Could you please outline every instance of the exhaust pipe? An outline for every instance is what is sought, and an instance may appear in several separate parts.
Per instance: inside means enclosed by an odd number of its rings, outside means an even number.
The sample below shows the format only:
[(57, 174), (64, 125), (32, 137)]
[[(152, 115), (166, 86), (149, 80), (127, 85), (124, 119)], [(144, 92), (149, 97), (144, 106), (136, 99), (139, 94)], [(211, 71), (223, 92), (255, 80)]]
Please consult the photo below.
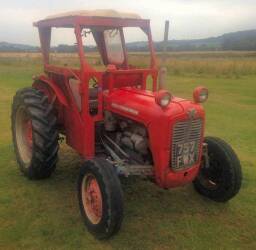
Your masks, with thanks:
[(161, 66), (158, 73), (158, 78), (159, 90), (167, 89), (166, 88), (166, 80), (167, 68), (162, 66)]
[(166, 20), (165, 23), (164, 38), (163, 42), (162, 57), (162, 61), (161, 66), (159, 71), (158, 82), (159, 90), (164, 89), (166, 89), (166, 80), (167, 68), (165, 67), (164, 66), (166, 62), (167, 56), (168, 37), (169, 35), (169, 20)]

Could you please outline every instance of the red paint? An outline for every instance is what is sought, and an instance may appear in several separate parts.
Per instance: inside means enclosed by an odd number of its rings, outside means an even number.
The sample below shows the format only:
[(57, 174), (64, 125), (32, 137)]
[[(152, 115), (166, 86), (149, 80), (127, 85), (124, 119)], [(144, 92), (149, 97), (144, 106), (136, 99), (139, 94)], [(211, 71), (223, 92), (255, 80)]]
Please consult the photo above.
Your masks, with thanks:
[(195, 88), (193, 94), (194, 101), (197, 103), (201, 103), (202, 101), (200, 99), (200, 94), (203, 92), (207, 93), (207, 98), (208, 96), (208, 89), (202, 86), (199, 86)]
[[(78, 16), (43, 20), (35, 23), (39, 30), (41, 44), (44, 61), (44, 70), (46, 75), (42, 75), (37, 78), (34, 83), (34, 87), (44, 91), (48, 96), (49, 100), (53, 101), (58, 111), (58, 124), (60, 124), (66, 136), (67, 143), (77, 151), (82, 156), (87, 159), (95, 158), (95, 123), (103, 120), (103, 110), (108, 110), (139, 122), (143, 124), (147, 127), (149, 136), (150, 144), (154, 162), (154, 170), (156, 182), (160, 187), (167, 188), (182, 185), (192, 181), (198, 173), (200, 162), (183, 172), (173, 172), (170, 166), (171, 132), (175, 123), (181, 120), (188, 120), (188, 110), (193, 108), (197, 111), (195, 118), (200, 117), (204, 120), (204, 111), (200, 104), (174, 97), (169, 105), (163, 109), (156, 102), (156, 97), (160, 97), (157, 91), (157, 86), (158, 70), (156, 64), (156, 58), (153, 46), (149, 20), (139, 19), (129, 19), (94, 17), (85, 17)], [(81, 35), (82, 27), (96, 27), (94, 26), (114, 27), (118, 28), (123, 37), (122, 27), (141, 27), (146, 33), (148, 37), (151, 57), (151, 66), (146, 69), (141, 69), (133, 68), (127, 65), (127, 54), (124, 50), (125, 61), (122, 65), (108, 65), (106, 54), (105, 43), (102, 34), (99, 32), (95, 38), (97, 44), (103, 61), (106, 65), (106, 71), (98, 71), (91, 66), (87, 61), (83, 46)], [(54, 66), (49, 64), (50, 37), (52, 27), (69, 27), (74, 29), (77, 41), (77, 50), (80, 60), (80, 68), (76, 69)], [(89, 103), (89, 81), (92, 77), (97, 79), (99, 88), (98, 95), (98, 113), (95, 115), (90, 114)], [(79, 85), (79, 92), (81, 96), (81, 111), (79, 111), (70, 87), (69, 82), (70, 78), (76, 79)], [(153, 86), (152, 91), (146, 90), (146, 80), (149, 75), (153, 80)], [(201, 158), (202, 148), (203, 134), (202, 134), (199, 159)], [(125, 51), (124, 39), (121, 37), (124, 49)]]

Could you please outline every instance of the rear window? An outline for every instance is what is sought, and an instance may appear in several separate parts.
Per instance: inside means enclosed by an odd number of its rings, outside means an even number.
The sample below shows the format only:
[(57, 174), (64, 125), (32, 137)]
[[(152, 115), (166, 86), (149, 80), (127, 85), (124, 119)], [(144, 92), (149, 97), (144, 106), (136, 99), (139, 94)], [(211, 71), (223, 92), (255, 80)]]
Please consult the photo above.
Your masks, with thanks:
[(105, 30), (104, 33), (104, 38), (106, 46), (106, 50), (109, 63), (112, 64), (122, 64), (124, 61), (124, 54), (120, 32), (118, 29), (112, 29), (110, 30)]

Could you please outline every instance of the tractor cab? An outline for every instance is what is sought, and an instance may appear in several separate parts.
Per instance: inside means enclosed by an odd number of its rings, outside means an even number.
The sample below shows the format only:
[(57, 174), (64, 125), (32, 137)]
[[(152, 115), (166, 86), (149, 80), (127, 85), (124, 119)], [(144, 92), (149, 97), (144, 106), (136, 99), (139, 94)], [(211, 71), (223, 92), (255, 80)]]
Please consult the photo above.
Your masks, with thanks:
[[(152, 91), (157, 91), (157, 68), (150, 27), (150, 21), (145, 19), (141, 19), (139, 15), (128, 13), (122, 13), (111, 10), (96, 10), (94, 11), (85, 11), (71, 12), (47, 17), (46, 19), (34, 23), (34, 26), (38, 27), (44, 63), (45, 72), (51, 79), (57, 83), (65, 79), (68, 83), (75, 99), (79, 112), (85, 113), (89, 112), (92, 115), (100, 117), (102, 113), (101, 105), (97, 105), (102, 101), (102, 96), (104, 89), (110, 92), (114, 89), (126, 87), (131, 87), (142, 90), (146, 90), (146, 83), (149, 78), (152, 82)], [(52, 28), (70, 28), (74, 29), (80, 63), (80, 69), (62, 67), (53, 66), (49, 61)], [(124, 29), (129, 27), (136, 27), (142, 31), (146, 36), (148, 41), (148, 47), (150, 54), (150, 59), (149, 68), (137, 68), (129, 63), (127, 53), (124, 34)], [(88, 34), (92, 34), (102, 61), (105, 66), (104, 70), (95, 68), (88, 61), (88, 55), (86, 49), (86, 45), (83, 40)], [(82, 88), (79, 94), (78, 90)]]

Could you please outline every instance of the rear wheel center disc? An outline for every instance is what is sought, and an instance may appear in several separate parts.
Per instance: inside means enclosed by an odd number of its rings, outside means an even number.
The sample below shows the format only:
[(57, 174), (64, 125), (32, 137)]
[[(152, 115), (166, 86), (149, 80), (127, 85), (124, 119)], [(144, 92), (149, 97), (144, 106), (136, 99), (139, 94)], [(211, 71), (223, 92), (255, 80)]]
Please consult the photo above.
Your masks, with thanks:
[(32, 124), (31, 120), (29, 120), (24, 124), (25, 128), (25, 135), (27, 143), (30, 148), (32, 148)]
[(20, 107), (19, 107), (16, 113), (16, 125), (15, 123), (16, 131), (16, 138), (17, 146), (21, 160), (27, 165), (30, 163), (32, 156), (33, 134), (32, 136), (32, 123), (25, 109), (26, 108), (22, 106)]

